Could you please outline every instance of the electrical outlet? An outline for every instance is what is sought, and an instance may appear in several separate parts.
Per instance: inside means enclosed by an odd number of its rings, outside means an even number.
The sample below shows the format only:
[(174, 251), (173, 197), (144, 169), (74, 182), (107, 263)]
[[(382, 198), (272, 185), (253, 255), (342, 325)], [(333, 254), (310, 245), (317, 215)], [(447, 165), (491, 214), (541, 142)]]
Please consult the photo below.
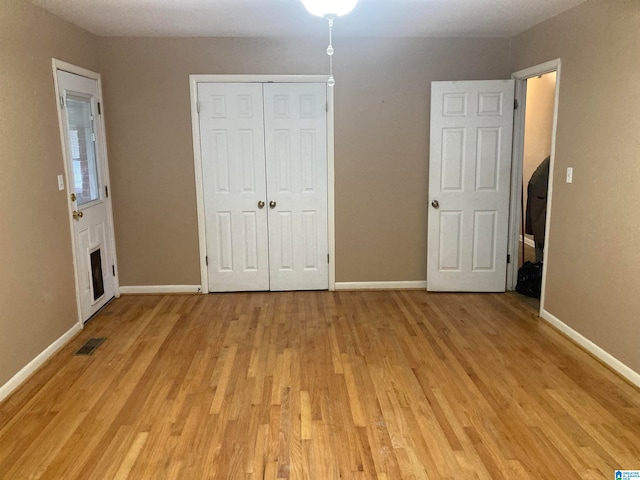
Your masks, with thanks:
[(63, 191), (64, 189), (64, 180), (63, 175), (58, 175), (57, 177), (58, 183), (58, 187), (59, 191)]
[(566, 176), (566, 183), (570, 184), (571, 183), (572, 183), (573, 172), (573, 168), (572, 167), (568, 167), (567, 169)]

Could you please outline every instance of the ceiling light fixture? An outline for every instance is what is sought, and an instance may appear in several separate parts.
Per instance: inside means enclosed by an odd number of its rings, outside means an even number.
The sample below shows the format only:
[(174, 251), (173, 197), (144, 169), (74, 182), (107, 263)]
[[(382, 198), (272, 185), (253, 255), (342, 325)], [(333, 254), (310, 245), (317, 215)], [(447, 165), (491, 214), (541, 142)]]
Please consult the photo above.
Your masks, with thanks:
[(358, 0), (302, 0), (303, 4), (310, 13), (317, 16), (323, 17), (327, 20), (329, 29), (329, 45), (326, 50), (329, 60), (330, 74), (327, 83), (331, 88), (336, 84), (333, 76), (333, 60), (334, 49), (332, 45), (332, 30), (335, 17), (345, 15), (353, 10)]

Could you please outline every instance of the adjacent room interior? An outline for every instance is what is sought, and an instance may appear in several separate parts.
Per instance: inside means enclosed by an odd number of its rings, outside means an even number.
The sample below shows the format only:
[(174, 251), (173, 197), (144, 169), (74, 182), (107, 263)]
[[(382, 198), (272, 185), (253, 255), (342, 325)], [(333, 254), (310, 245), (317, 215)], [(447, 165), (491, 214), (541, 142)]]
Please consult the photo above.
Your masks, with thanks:
[[(215, 293), (206, 281), (212, 247), (202, 247), (206, 223), (202, 177), (223, 186), (226, 177), (198, 170), (197, 104), (193, 96), (194, 79), (228, 75), (230, 79), (304, 76), (325, 82), (329, 74), (326, 20), (310, 15), (297, 0), (246, 2), (235, 13), (230, 2), (193, 2), (186, 11), (170, 2), (144, 2), (119, 10), (115, 2), (92, 0), (90, 7), (51, 0), (5, 0), (0, 11), (0, 132), (0, 245), (3, 255), (0, 283), (0, 470), (12, 478), (610, 478), (615, 469), (640, 469), (640, 298), (634, 293), (640, 281), (640, 225), (635, 208), (640, 190), (640, 109), (640, 67), (628, 55), (640, 49), (640, 6), (636, 0), (553, 0), (542, 14), (524, 0), (522, 11), (493, 0), (485, 10), (442, 11), (427, 2), (409, 1), (401, 8), (385, 0), (362, 0), (349, 15), (334, 20), (332, 68), (336, 85), (301, 94), (299, 118), (326, 110), (326, 140), (328, 164), (300, 173), (321, 172), (327, 182), (327, 244), (311, 243), (313, 252), (329, 253), (326, 287), (297, 292), (285, 282), (281, 292), (246, 293), (247, 286), (226, 288), (236, 293)], [(523, 301), (506, 280), (502, 293), (433, 292), (428, 283), (428, 221), (440, 205), (429, 196), (433, 82), (512, 81), (512, 74), (554, 61), (558, 72), (528, 78), (522, 167), (523, 203), (517, 198), (519, 216), (527, 204), (527, 184), (542, 161), (550, 155), (549, 202), (545, 227), (543, 289), (540, 304)], [(68, 181), (87, 137), (65, 147), (64, 120), (71, 100), (77, 125), (93, 125), (96, 149), (109, 160), (100, 188), (76, 183), (89, 196), (70, 198)], [(269, 170), (269, 144), (281, 140), (282, 92), (262, 86), (252, 93), (262, 100), (265, 130), (265, 168)], [(104, 233), (77, 230), (83, 206), (97, 206), (97, 195), (107, 203), (101, 214), (113, 223), (112, 249), (93, 249), (91, 239)], [(250, 198), (258, 213), (285, 218), (286, 197), (270, 198)], [(93, 79), (96, 94), (66, 95), (86, 87), (69, 85), (61, 72), (72, 70)], [(535, 239), (525, 234), (523, 246), (508, 251), (511, 259), (535, 260)], [(253, 11), (252, 31), (240, 29), (243, 10)], [(73, 355), (91, 338), (96, 348), (91, 355)], [(96, 277), (82, 275), (80, 251)], [(318, 231), (310, 221), (304, 235)], [(215, 8), (231, 8), (227, 18)]]
[[(521, 268), (526, 262), (535, 263), (544, 262), (544, 249), (546, 229), (546, 213), (547, 209), (549, 168), (548, 159), (551, 155), (555, 109), (557, 72), (554, 71), (526, 79), (525, 119), (522, 164), (522, 191), (520, 205), (520, 216), (521, 222), (519, 239), (518, 264)], [(527, 302), (539, 311), (539, 295), (527, 298)], [(530, 189), (535, 192), (535, 198), (529, 198)], [(540, 167), (539, 175), (533, 176)]]

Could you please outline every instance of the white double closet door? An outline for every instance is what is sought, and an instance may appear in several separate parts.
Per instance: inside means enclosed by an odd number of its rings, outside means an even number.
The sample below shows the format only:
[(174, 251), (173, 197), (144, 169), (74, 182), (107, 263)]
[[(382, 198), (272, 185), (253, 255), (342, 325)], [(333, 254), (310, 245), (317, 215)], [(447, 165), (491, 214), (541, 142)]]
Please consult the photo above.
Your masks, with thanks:
[(326, 83), (199, 83), (198, 88), (199, 116), (206, 237), (208, 286), (210, 291), (319, 290), (328, 288), (327, 189), (327, 148)]

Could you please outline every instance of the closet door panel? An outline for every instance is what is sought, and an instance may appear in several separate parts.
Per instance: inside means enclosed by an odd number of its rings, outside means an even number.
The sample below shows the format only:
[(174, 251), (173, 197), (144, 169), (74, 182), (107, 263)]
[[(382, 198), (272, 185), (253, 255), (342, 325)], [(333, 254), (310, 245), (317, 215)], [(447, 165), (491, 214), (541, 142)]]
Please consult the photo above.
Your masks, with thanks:
[(264, 84), (267, 193), (269, 208), (269, 236), (270, 280), (271, 290), (311, 290), (328, 288), (327, 184), (326, 84)]
[(204, 83), (198, 85), (198, 97), (200, 104), (200, 131), (208, 265), (209, 291), (244, 291), (269, 290), (269, 277), (267, 207), (260, 202), (266, 202), (266, 183), (264, 137), (263, 97), (262, 84), (250, 84)]

